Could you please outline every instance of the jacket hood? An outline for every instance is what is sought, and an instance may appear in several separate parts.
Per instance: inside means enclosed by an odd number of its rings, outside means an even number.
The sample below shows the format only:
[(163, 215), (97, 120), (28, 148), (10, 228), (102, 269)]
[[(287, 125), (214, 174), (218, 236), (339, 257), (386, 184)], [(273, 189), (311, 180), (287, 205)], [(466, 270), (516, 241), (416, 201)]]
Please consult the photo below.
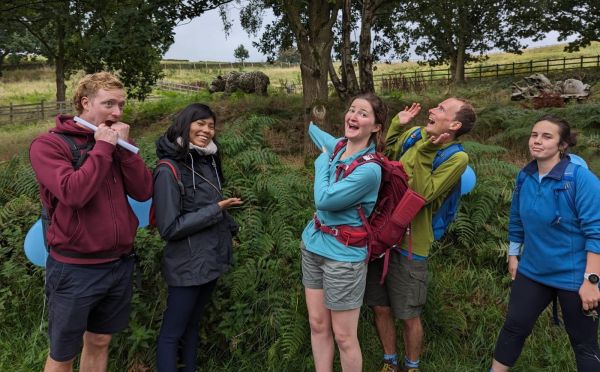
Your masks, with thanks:
[(164, 135), (156, 139), (156, 154), (158, 159), (167, 158), (177, 159), (179, 157), (178, 152), (180, 146), (172, 142)]
[(52, 129), (50, 129), (50, 132), (54, 132), (67, 133), (76, 135), (87, 136), (91, 135), (93, 138), (93, 132), (89, 129), (83, 127), (79, 125), (73, 120), (74, 116), (70, 115), (58, 115), (55, 120), (56, 126)]

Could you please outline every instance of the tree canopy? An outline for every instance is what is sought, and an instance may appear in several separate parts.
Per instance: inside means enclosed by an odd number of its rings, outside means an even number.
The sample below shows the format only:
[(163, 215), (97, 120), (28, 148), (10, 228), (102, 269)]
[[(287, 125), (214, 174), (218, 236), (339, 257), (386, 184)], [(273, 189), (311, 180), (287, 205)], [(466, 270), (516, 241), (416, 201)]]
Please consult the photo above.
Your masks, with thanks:
[(232, 0), (107, 0), (103, 1), (87, 0), (51, 0), (43, 1), (14, 0), (0, 5), (0, 14), (12, 24), (18, 23), (39, 41), (42, 55), (46, 56), (55, 66), (57, 90), (57, 100), (65, 100), (65, 80), (74, 72), (80, 70), (91, 72), (102, 70), (116, 71), (128, 90), (129, 97), (142, 98), (148, 94), (156, 81), (161, 76), (160, 61), (173, 41), (173, 29), (180, 20), (197, 16), (206, 10), (214, 8)]
[(456, 83), (464, 81), (464, 64), (470, 61), (479, 61), (485, 59), (485, 53), (493, 49), (498, 49), (517, 54), (525, 47), (522, 41), (523, 37), (533, 36), (535, 32), (530, 26), (531, 22), (539, 21), (525, 17), (524, 13), (514, 12), (521, 4), (521, 0), (482, 0), (475, 2), (467, 0), (424, 0), (403, 2), (399, 8), (399, 12), (393, 15), (399, 32), (403, 34), (406, 43), (412, 47), (417, 55), (421, 56), (432, 66), (449, 63), (453, 79)]
[(245, 60), (249, 58), (249, 53), (247, 49), (245, 48), (243, 44), (240, 44), (234, 51), (234, 58), (235, 58), (241, 62), (243, 63), (244, 61)]

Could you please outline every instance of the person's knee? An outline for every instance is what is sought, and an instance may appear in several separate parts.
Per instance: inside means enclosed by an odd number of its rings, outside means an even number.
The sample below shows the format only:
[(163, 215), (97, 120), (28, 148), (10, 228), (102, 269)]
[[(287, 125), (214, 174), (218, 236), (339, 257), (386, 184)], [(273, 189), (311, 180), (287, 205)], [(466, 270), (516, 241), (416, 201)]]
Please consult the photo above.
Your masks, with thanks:
[(326, 334), (331, 332), (331, 327), (330, 323), (326, 317), (317, 317), (311, 316), (310, 318), (309, 316), (309, 321), (311, 332), (314, 334)]
[(535, 323), (531, 324), (523, 319), (516, 317), (509, 316), (506, 319), (503, 326), (503, 330), (508, 334), (514, 337), (527, 337), (531, 332)]
[(374, 314), (377, 319), (384, 319), (393, 317), (393, 313), (391, 307), (385, 306), (372, 306), (372, 309)]
[(413, 330), (417, 330), (421, 328), (422, 328), (421, 320), (420, 317), (413, 317), (415, 318), (404, 319), (403, 321), (404, 327), (408, 329), (409, 331)]
[(53, 359), (51, 355), (48, 355), (45, 365), (44, 372), (69, 372), (73, 370), (74, 357), (66, 361), (58, 361)]
[(84, 336), (84, 342), (85, 346), (90, 347), (96, 349), (107, 349), (112, 339), (112, 335), (108, 334), (99, 334), (90, 332), (86, 332)]
[(335, 340), (340, 350), (344, 351), (353, 349), (354, 347), (358, 345), (358, 341), (356, 333), (350, 333), (341, 331), (335, 332)]

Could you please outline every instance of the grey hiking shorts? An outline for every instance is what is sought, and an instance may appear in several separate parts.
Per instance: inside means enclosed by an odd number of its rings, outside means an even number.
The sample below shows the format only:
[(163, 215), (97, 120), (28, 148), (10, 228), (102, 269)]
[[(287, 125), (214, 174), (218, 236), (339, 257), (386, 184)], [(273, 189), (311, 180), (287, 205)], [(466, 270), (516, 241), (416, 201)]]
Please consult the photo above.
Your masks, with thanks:
[(387, 276), (383, 285), (380, 282), (381, 275), (383, 268), (383, 259), (371, 261), (368, 266), (368, 273), (365, 302), (369, 307), (378, 306), (391, 307), (396, 319), (411, 319), (421, 315), (426, 302), (427, 284), (428, 273), (427, 268), (427, 261), (412, 260), (392, 249)]
[(325, 308), (338, 311), (356, 309), (361, 307), (365, 290), (367, 271), (367, 266), (364, 261), (354, 262), (344, 262), (332, 260), (314, 253), (307, 251), (301, 242), (302, 258), (302, 280), (304, 287), (312, 289), (322, 289), (324, 293)]

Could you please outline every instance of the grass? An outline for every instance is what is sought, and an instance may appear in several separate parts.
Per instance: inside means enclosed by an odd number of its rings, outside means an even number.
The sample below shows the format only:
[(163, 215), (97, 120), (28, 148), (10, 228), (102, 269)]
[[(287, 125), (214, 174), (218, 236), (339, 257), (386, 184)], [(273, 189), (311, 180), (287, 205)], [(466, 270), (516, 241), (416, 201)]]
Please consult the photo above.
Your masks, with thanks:
[(27, 150), (32, 139), (38, 135), (46, 131), (54, 126), (54, 120), (50, 119), (48, 120), (40, 121), (23, 125), (23, 124), (4, 125), (0, 127), (0, 143), (2, 144), (2, 148), (0, 151), (0, 162), (4, 162), (17, 154), (22, 153)]

